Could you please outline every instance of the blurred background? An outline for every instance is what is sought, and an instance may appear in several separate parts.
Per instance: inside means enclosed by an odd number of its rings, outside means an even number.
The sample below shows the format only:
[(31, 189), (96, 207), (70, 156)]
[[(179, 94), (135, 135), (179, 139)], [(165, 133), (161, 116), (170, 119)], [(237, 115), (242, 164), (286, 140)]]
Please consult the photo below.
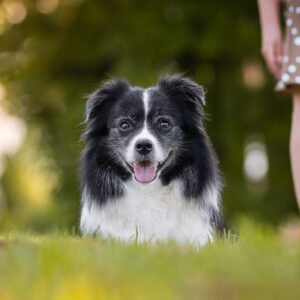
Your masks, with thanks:
[(146, 87), (155, 84), (161, 74), (182, 72), (207, 88), (207, 112), (209, 116), (206, 127), (219, 156), (225, 184), (223, 196), (225, 213), (229, 222), (242, 215), (248, 215), (260, 221), (277, 224), (297, 211), (290, 170), (289, 153), (289, 138), (291, 103), (289, 96), (274, 94), (275, 81), (266, 69), (260, 53), (260, 28), (256, 1), (215, 1), (160, 1), (117, 0), (101, 1), (67, 0), (0, 0), (0, 230), (22, 228), (44, 231), (60, 228), (72, 228), (78, 225), (80, 198), (78, 174), (78, 164), (80, 153), (84, 146), (79, 140), (84, 128), (81, 123), (84, 119), (85, 101), (84, 96), (94, 90), (100, 82), (114, 76), (128, 78), (132, 84)]

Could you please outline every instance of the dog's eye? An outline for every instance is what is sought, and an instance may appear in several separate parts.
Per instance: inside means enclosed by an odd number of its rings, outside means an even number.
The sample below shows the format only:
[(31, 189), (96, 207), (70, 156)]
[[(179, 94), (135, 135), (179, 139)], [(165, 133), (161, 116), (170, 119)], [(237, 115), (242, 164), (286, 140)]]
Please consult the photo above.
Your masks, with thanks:
[(161, 121), (160, 123), (160, 127), (166, 129), (170, 127), (170, 126), (169, 122), (165, 121)]
[(129, 128), (130, 127), (128, 122), (123, 121), (120, 125), (120, 128), (123, 130), (125, 130)]

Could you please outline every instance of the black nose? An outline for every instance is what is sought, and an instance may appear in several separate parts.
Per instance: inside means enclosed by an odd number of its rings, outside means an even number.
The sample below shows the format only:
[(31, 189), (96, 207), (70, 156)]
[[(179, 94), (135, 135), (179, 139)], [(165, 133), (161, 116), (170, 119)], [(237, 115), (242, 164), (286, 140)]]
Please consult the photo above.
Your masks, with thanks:
[(144, 155), (145, 155), (151, 152), (153, 148), (153, 145), (150, 140), (144, 139), (140, 140), (138, 140), (135, 145), (135, 149), (139, 154)]

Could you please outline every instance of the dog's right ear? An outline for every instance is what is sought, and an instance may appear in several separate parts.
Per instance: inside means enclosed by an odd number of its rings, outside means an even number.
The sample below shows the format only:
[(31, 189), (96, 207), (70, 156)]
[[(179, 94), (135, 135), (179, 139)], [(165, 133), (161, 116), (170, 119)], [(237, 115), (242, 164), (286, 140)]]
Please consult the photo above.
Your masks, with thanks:
[(158, 84), (161, 89), (166, 93), (172, 97), (172, 96), (181, 94), (181, 95), (185, 96), (185, 99), (194, 103), (201, 106), (201, 107), (205, 105), (205, 95), (204, 88), (200, 85), (188, 78), (185, 78), (178, 74), (176, 75), (166, 76), (160, 79)]
[(86, 106), (86, 117), (85, 121), (87, 122), (100, 116), (100, 112), (104, 108), (105, 104), (110, 104), (128, 90), (130, 86), (128, 80), (118, 79), (114, 79), (103, 83), (100, 88), (95, 91), (87, 97), (88, 99)]

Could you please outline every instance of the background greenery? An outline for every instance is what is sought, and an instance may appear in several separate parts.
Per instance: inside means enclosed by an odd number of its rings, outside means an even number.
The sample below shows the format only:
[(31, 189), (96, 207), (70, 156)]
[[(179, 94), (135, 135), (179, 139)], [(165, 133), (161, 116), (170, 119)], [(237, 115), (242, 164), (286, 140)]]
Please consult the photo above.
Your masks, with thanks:
[[(256, 1), (216, 1), (169, 1), (153, 0), (149, 1), (127, 0), (94, 1), (74, 0), (6, 0), (0, 2), (0, 80), (3, 95), (0, 106), (25, 122), (26, 134), (21, 146), (15, 154), (1, 157), (6, 166), (0, 178), (0, 225), (1, 229), (26, 228), (43, 231), (59, 227), (77, 226), (79, 212), (78, 161), (83, 145), (79, 140), (83, 130), (85, 102), (83, 96), (91, 92), (102, 81), (114, 76), (127, 78), (135, 85), (147, 86), (155, 84), (159, 76), (166, 73), (182, 72), (207, 88), (207, 110), (211, 120), (205, 125), (220, 158), (225, 184), (223, 196), (225, 212), (229, 221), (242, 214), (247, 214), (267, 222), (277, 223), (297, 210), (291, 179), (288, 152), (291, 104), (290, 97), (273, 93), (275, 81), (265, 68), (260, 53), (260, 31)], [(243, 172), (244, 152), (248, 139), (260, 139), (266, 146), (269, 162), (269, 172), (261, 182), (249, 182)]]

